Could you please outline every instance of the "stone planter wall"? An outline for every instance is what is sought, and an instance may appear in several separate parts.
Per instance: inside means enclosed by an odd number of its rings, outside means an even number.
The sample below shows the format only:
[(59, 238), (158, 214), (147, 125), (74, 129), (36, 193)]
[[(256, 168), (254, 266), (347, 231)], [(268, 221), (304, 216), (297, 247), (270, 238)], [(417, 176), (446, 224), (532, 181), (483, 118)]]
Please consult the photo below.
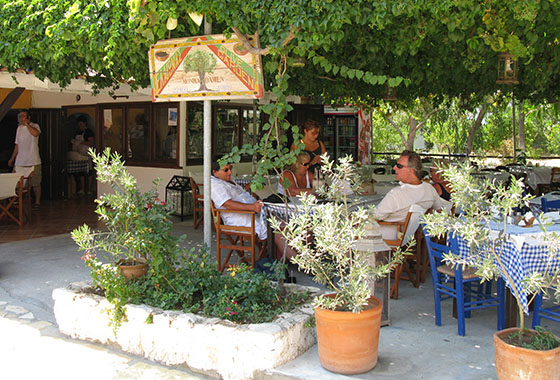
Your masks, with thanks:
[[(79, 283), (67, 287), (53, 290), (54, 311), (59, 330), (64, 334), (80, 339), (118, 346), (124, 351), (169, 365), (185, 365), (195, 371), (204, 373), (210, 376), (233, 380), (253, 378), (258, 372), (276, 367), (294, 359), (316, 343), (316, 329), (307, 322), (313, 317), (313, 309), (311, 305), (305, 305), (295, 312), (283, 314), (272, 323), (237, 325), (231, 322), (215, 318), (206, 318), (193, 314), (176, 311), (168, 311), (144, 305), (128, 305), (126, 309), (128, 321), (123, 323), (116, 336), (108, 325), (107, 309), (113, 308), (106, 299), (86, 291), (92, 286), (87, 283)], [(317, 288), (309, 288), (313, 292), (318, 292)]]

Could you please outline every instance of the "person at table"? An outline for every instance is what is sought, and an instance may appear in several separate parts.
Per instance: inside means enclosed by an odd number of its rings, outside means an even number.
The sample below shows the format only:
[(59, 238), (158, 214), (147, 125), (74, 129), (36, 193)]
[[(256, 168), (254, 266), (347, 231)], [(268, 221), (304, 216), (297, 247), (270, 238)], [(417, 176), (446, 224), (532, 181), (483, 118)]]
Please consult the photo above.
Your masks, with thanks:
[[(402, 153), (394, 167), (396, 174), (396, 179), (400, 182), (400, 186), (396, 187), (389, 191), (376, 208), (375, 213), (376, 219), (391, 222), (400, 222), (405, 220), (411, 205), (416, 204), (426, 209), (440, 210), (442, 207), (441, 199), (432, 185), (421, 180), (422, 165), (420, 156), (416, 153), (405, 149)], [(384, 239), (392, 239), (396, 229), (390, 229), (382, 228), (381, 231)]]
[[(321, 125), (317, 122), (313, 120), (307, 120), (303, 126), (302, 130), (303, 138), (299, 141), (305, 144), (304, 151), (309, 154), (310, 160), (310, 165), (309, 170), (314, 174), (320, 167), (321, 163), (321, 159), (320, 155), (326, 152), (326, 149), (324, 143), (318, 139), (320, 133)], [(290, 150), (295, 150), (297, 145), (293, 144)]]
[[(310, 158), (308, 152), (302, 152), (296, 157), (296, 162), (287, 169), (283, 171), (279, 182), (277, 192), (283, 196), (296, 196), (302, 193), (311, 194), (313, 191), (312, 185), (314, 177), (312, 173), (308, 170), (310, 166)], [(289, 187), (286, 188), (282, 185), (287, 179), (290, 183)]]
[[(87, 127), (87, 117), (84, 115), (80, 115), (77, 119), (77, 124), (79, 129), (78, 132), (71, 141), (74, 150), (84, 156), (88, 156), (88, 149), (94, 146), (95, 140), (95, 136), (92, 130)], [(82, 195), (85, 193), (91, 194), (90, 187), (90, 179), (92, 176), (92, 171), (87, 172), (73, 173), (76, 184), (76, 190), (77, 194)]]
[[(242, 187), (231, 180), (232, 170), (232, 164), (227, 164), (221, 168), (216, 160), (212, 165), (211, 188), (211, 198), (216, 208), (221, 209), (245, 211), (252, 211), (257, 213), (255, 217), (255, 231), (259, 239), (263, 240), (267, 238), (267, 227), (264, 213), (260, 213), (263, 205), (263, 201), (258, 201)], [(234, 213), (221, 213), (223, 224), (246, 227), (251, 227), (251, 216), (248, 214)]]
[[(443, 178), (441, 171), (444, 168), (432, 167), (431, 170), (431, 178), (433, 183), (432, 185), (440, 197), (446, 201), (450, 201), (451, 197), (451, 192), (452, 190), (450, 182)], [(445, 163), (442, 164), (445, 165)]]

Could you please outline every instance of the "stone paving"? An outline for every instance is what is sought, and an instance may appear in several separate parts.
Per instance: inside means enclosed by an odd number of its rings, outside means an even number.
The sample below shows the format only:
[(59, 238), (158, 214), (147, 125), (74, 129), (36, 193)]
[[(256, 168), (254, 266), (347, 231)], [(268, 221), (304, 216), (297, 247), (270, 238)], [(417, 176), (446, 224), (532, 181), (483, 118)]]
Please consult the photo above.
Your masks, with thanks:
[(60, 379), (112, 379), (116, 380), (137, 379), (201, 380), (207, 377), (193, 374), (183, 369), (162, 366), (132, 355), (126, 355), (121, 352), (101, 345), (69, 339), (59, 334), (55, 326), (50, 322), (37, 320), (31, 312), (25, 308), (5, 301), (0, 301), (0, 378), (7, 379), (55, 378)]

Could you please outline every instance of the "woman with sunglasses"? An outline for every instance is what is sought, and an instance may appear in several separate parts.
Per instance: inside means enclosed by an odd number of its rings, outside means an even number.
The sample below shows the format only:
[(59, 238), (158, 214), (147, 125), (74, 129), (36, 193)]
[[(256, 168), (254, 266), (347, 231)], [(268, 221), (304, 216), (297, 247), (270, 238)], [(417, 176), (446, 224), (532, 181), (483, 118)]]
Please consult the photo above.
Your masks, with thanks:
[[(296, 163), (292, 165), (287, 169), (283, 171), (279, 182), (277, 192), (283, 196), (295, 196), (302, 193), (311, 194), (313, 190), (312, 186), (314, 175), (309, 171), (310, 161), (309, 153), (303, 152), (296, 157)], [(285, 180), (289, 180), (290, 186), (285, 188), (282, 184)]]
[[(304, 151), (309, 154), (310, 160), (310, 165), (309, 170), (313, 173), (320, 168), (321, 162), (320, 155), (326, 152), (326, 148), (322, 141), (318, 139), (320, 132), (321, 125), (317, 122), (313, 120), (307, 120), (304, 125), (302, 129), (303, 138), (299, 141), (305, 144)], [(296, 148), (295, 143), (290, 150), (295, 150)]]

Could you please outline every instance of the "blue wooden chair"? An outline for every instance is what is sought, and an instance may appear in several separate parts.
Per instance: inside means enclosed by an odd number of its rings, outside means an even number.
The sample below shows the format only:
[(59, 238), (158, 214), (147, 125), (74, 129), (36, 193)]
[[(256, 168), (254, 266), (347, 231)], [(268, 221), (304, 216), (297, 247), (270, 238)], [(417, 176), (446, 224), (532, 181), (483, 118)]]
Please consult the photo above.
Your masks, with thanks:
[(560, 209), (560, 200), (548, 200), (544, 197), (541, 197), (541, 203), (542, 211), (544, 212), (553, 211), (550, 209)]
[(554, 305), (547, 308), (543, 307), (543, 294), (539, 293), (534, 299), (534, 303), (532, 323), (532, 328), (534, 329), (541, 324), (541, 319), (543, 318), (557, 322), (560, 322), (560, 305)]
[(467, 268), (463, 270), (459, 267), (454, 268), (442, 262), (443, 254), (456, 249), (457, 243), (455, 239), (451, 239), (451, 246), (439, 244), (433, 241), (423, 226), (430, 263), (434, 293), (436, 325), (441, 326), (442, 322), (441, 313), (441, 301), (450, 298), (456, 298), (458, 326), (458, 335), (465, 336), (465, 318), (469, 318), (472, 310), (491, 307), (498, 307), (498, 313), (497, 330), (505, 329), (505, 289), (503, 280), (500, 278), (497, 283), (497, 296), (493, 296), (491, 292), (492, 283), (488, 283), (485, 288), (480, 282), (480, 278), (475, 273), (475, 268)]

